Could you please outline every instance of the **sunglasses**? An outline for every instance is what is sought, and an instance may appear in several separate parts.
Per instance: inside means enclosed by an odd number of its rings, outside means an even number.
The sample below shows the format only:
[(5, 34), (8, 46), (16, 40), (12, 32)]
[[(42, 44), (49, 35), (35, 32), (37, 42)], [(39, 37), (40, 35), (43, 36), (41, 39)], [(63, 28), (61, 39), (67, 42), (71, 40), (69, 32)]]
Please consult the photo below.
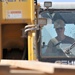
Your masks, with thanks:
[(65, 28), (59, 27), (61, 28), (56, 28), (56, 30), (61, 30)]

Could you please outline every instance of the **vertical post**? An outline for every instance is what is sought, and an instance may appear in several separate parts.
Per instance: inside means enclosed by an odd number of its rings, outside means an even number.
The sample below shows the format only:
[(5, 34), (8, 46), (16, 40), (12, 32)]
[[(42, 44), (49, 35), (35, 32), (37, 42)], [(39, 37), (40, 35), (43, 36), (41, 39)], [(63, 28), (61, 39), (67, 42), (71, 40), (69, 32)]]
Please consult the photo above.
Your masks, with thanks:
[[(39, 56), (40, 46), (40, 29), (38, 30), (36, 30), (36, 38), (35, 36), (36, 40), (36, 49), (37, 51), (36, 50), (37, 55), (36, 55), (38, 60)], [(38, 15), (39, 17), (39, 12), (40, 6), (38, 5), (36, 5), (36, 23), (38, 26), (38, 17), (39, 19)]]
[[(33, 51), (34, 53), (33, 48), (33, 31), (29, 31), (28, 34), (28, 60), (34, 60), (34, 54)], [(30, 3), (31, 6), (30, 9), (31, 7), (31, 14), (30, 12), (31, 16), (31, 23), (28, 25), (31, 25), (35, 23), (33, 22), (35, 17), (34, 14), (35, 16), (34, 11), (34, 7), (35, 9), (34, 4), (34, 0), (30, 0), (31, 5)]]
[(2, 28), (0, 23), (0, 61), (2, 57)]

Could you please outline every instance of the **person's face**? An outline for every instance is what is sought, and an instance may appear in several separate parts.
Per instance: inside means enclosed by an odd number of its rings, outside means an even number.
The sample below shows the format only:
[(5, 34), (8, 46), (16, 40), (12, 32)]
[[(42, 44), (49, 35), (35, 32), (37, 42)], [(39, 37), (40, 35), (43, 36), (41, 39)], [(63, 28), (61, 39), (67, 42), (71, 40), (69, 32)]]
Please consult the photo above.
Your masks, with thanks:
[(65, 28), (63, 27), (58, 28), (54, 29), (56, 30), (57, 35), (63, 35), (65, 30)]

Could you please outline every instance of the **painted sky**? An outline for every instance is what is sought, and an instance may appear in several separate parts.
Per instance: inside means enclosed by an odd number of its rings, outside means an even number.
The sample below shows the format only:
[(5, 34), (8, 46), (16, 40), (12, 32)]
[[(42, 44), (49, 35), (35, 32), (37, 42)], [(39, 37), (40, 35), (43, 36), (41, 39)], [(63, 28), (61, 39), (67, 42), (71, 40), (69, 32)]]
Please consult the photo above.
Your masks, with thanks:
[(75, 2), (75, 0), (36, 0), (39, 2), (49, 1), (56, 2)]

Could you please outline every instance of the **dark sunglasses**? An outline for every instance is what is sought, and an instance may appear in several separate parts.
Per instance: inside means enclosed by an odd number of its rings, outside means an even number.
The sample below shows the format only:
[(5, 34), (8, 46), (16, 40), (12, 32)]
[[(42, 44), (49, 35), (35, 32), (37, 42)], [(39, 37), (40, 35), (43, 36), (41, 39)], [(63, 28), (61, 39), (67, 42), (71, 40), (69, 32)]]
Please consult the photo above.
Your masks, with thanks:
[(56, 30), (61, 30), (65, 28), (59, 27), (61, 28), (56, 28)]

